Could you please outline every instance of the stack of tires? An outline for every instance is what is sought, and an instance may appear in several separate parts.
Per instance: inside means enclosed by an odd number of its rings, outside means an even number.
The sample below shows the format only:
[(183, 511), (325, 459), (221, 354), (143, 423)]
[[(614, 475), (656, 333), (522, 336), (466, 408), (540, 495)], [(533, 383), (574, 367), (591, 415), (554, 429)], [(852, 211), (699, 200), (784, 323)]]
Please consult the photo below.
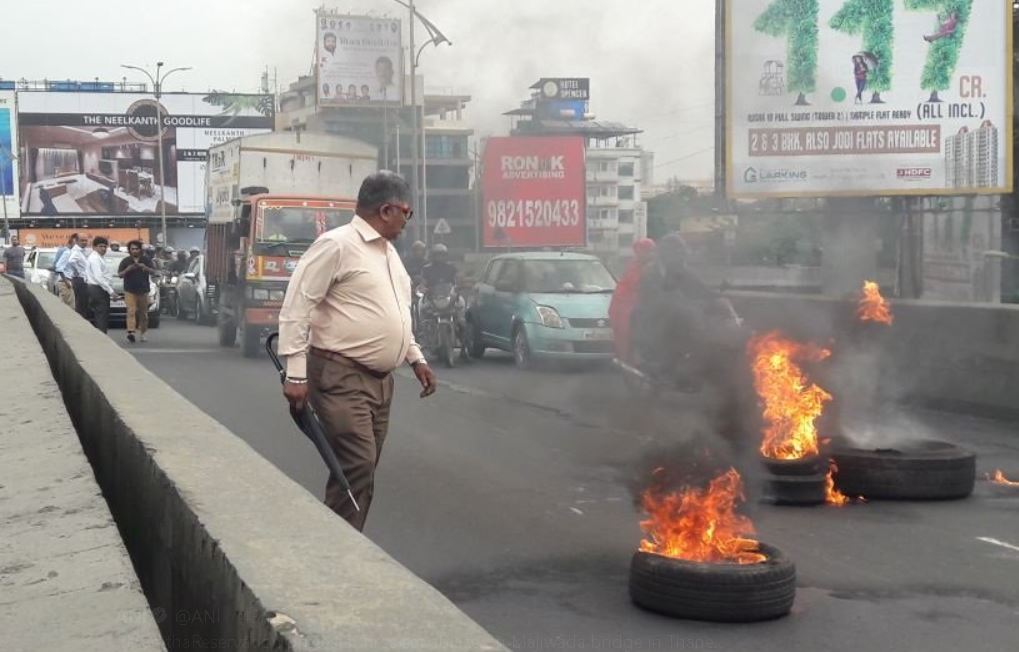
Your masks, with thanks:
[(824, 504), (826, 499), (826, 479), (828, 467), (826, 458), (815, 455), (796, 460), (781, 460), (769, 458), (761, 458), (767, 473), (764, 478), (763, 487), (764, 500), (778, 505), (809, 506)]

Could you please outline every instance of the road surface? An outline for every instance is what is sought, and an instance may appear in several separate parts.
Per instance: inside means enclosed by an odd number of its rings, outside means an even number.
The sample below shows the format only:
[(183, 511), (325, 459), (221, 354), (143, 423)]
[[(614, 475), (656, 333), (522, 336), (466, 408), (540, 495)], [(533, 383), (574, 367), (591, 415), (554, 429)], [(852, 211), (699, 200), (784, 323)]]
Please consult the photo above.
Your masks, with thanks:
[[(519, 372), (507, 356), (494, 355), (464, 368), (438, 371), (444, 384), (435, 398), (421, 401), (409, 371), (398, 378), (393, 422), (378, 475), (376, 497), (365, 533), (419, 576), (432, 584), (514, 650), (702, 650), (819, 651), (900, 650), (1000, 652), (1019, 648), (1019, 491), (1007, 492), (982, 480), (970, 500), (944, 503), (875, 503), (841, 508), (782, 508), (755, 503), (754, 470), (743, 465), (751, 501), (747, 506), (761, 539), (782, 548), (797, 564), (799, 586), (794, 611), (788, 618), (763, 624), (730, 626), (674, 620), (644, 612), (630, 604), (627, 592), (628, 564), (641, 535), (631, 487), (645, 477), (649, 463), (679, 463), (676, 444), (698, 425), (681, 407), (652, 414), (631, 405), (614, 373), (607, 368)], [(268, 360), (244, 360), (237, 351), (217, 348), (214, 329), (166, 320), (146, 344), (127, 345), (122, 330), (110, 333), (144, 365), (243, 439), (301, 485), (320, 497), (326, 472), (310, 445), (296, 432), (284, 408), (277, 379)], [(1019, 475), (1019, 441), (1015, 425), (932, 412), (900, 412), (885, 429), (961, 442), (977, 450), (979, 476), (997, 467)]]

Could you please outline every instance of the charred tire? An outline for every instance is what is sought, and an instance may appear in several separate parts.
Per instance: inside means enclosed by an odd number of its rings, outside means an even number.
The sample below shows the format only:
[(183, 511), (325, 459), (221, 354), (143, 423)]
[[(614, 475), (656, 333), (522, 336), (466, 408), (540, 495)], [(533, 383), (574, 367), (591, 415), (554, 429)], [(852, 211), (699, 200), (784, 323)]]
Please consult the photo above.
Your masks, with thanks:
[(858, 495), (868, 499), (911, 500), (944, 500), (965, 498), (973, 492), (976, 476), (976, 454), (949, 443), (929, 440), (916, 440), (898, 446), (893, 449), (862, 449), (843, 447), (834, 449), (831, 455), (838, 468), (835, 474), (836, 486), (846, 495)]
[(826, 473), (809, 476), (770, 476), (765, 479), (764, 493), (768, 502), (778, 505), (793, 506), (812, 506), (824, 504), (826, 500)]
[(760, 550), (769, 558), (765, 563), (751, 565), (694, 563), (639, 551), (632, 558), (629, 587), (631, 598), (635, 604), (651, 611), (678, 618), (718, 622), (754, 622), (779, 618), (788, 614), (792, 607), (795, 595), (796, 573), (794, 564), (776, 548), (761, 543)]
[(796, 460), (782, 460), (763, 457), (761, 459), (768, 472), (777, 476), (815, 476), (819, 474), (826, 473), (826, 463), (821, 457), (815, 455)]

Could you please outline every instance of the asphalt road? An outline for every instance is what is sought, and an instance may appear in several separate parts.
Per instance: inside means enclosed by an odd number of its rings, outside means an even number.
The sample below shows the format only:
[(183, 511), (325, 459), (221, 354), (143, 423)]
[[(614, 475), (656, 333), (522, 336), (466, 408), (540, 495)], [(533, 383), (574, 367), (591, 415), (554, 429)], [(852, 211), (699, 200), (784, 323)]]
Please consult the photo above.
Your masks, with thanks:
[[(782, 548), (797, 564), (799, 589), (793, 613), (788, 618), (764, 624), (729, 626), (667, 619), (634, 608), (627, 596), (628, 563), (641, 535), (630, 485), (644, 476), (648, 463), (679, 463), (675, 446), (697, 428), (688, 408), (678, 405), (654, 411), (632, 405), (612, 371), (606, 368), (518, 372), (508, 357), (495, 355), (460, 369), (438, 371), (444, 384), (437, 396), (422, 401), (409, 374), (398, 379), (394, 419), (377, 479), (376, 499), (365, 533), (515, 650), (704, 650), (819, 651), (900, 650), (997, 652), (1019, 648), (1019, 491), (1006, 492), (982, 480), (970, 500), (942, 503), (875, 503), (838, 508), (782, 508), (755, 503), (754, 467), (741, 465), (748, 479), (749, 511), (761, 539)], [(139, 360), (199, 407), (214, 416), (306, 489), (320, 496), (326, 475), (315, 453), (293, 427), (284, 408), (277, 378), (268, 360), (244, 360), (238, 352), (218, 349), (214, 329), (168, 321), (145, 343), (129, 347)], [(1019, 477), (1019, 441), (1015, 425), (932, 412), (909, 411), (883, 417), (875, 431), (932, 436), (965, 444), (979, 452), (979, 474), (1001, 467)], [(123, 331), (110, 332), (124, 347)]]

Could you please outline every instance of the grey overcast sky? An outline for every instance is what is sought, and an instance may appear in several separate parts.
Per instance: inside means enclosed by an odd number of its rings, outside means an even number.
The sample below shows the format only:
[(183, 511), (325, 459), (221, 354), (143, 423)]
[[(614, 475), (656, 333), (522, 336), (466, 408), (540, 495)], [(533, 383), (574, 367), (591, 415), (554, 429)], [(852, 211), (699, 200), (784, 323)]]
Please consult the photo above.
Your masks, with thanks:
[[(421, 65), (428, 89), (448, 89), (474, 96), (466, 116), (483, 135), (505, 133), (509, 121), (500, 115), (527, 97), (529, 85), (542, 76), (579, 76), (592, 78), (592, 111), (601, 119), (624, 122), (643, 129), (642, 144), (656, 153), (656, 178), (710, 179), (712, 173), (713, 57), (713, 2), (706, 0), (418, 0), (418, 10), (442, 29), (454, 44), (425, 52)], [(5, 36), (0, 42), (0, 76), (6, 79), (121, 79), (121, 62), (148, 66), (161, 59), (173, 66), (194, 66), (194, 70), (172, 78), (167, 90), (205, 91), (211, 88), (256, 92), (264, 66), (278, 70), (280, 88), (310, 70), (314, 43), (314, 8), (323, 4), (317, 0), (4, 0)], [(406, 11), (391, 0), (336, 0), (323, 6), (350, 12), (403, 17)]]

